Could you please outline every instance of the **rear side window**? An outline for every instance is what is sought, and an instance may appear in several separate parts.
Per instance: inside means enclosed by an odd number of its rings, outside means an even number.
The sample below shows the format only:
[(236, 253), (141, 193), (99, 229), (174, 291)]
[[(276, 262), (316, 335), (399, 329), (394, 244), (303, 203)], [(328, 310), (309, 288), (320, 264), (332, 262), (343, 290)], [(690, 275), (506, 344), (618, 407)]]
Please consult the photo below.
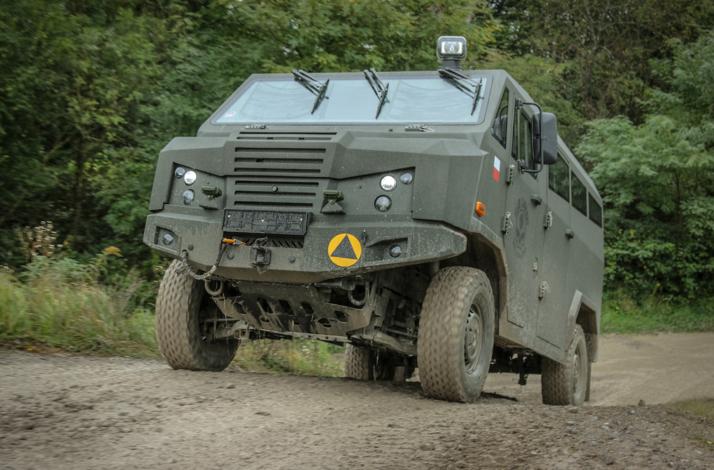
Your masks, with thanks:
[(567, 201), (569, 201), (569, 167), (562, 157), (563, 156), (558, 155), (558, 159), (556, 163), (548, 166), (548, 184), (550, 189)]
[(492, 134), (501, 144), (505, 149), (507, 145), (508, 114), (509, 110), (509, 95), (508, 88), (505, 88), (503, 93), (495, 119), (492, 126)]
[(587, 199), (588, 195), (586, 189), (584, 185), (578, 178), (575, 174), (571, 172), (571, 189), (572, 205), (579, 211), (584, 215), (587, 216)]
[(601, 227), (602, 225), (602, 208), (594, 198), (592, 195), (588, 195), (589, 205), (589, 218), (596, 224)]

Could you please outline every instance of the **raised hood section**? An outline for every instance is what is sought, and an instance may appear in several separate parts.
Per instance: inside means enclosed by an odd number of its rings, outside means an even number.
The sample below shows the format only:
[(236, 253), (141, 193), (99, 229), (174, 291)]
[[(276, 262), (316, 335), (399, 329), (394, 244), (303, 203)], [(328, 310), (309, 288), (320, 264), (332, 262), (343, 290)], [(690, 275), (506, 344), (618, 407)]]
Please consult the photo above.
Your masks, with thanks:
[[(467, 226), (473, 210), (469, 203), (459, 207), (447, 206), (447, 201), (474, 200), (483, 154), (478, 145), (479, 134), (459, 132), (412, 132), (401, 129), (380, 130), (374, 129), (308, 131), (297, 128), (277, 131), (245, 129), (228, 137), (206, 137), (176, 138), (161, 152), (151, 203), (151, 211), (161, 210), (167, 201), (174, 166), (181, 165), (225, 178), (225, 208), (311, 212), (319, 213), (323, 204), (324, 192), (335, 189), (341, 181), (403, 170), (415, 171), (410, 212), (413, 218), (447, 222), (456, 226)], [(360, 192), (358, 184), (353, 190)], [(348, 197), (360, 197), (358, 193)]]

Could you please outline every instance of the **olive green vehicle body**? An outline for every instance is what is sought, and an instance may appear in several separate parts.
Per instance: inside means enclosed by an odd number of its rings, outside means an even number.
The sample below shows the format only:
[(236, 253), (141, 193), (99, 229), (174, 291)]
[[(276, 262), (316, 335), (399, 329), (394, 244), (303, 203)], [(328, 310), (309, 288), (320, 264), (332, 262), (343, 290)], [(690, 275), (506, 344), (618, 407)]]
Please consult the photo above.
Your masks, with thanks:
[[(419, 306), (431, 276), (441, 267), (452, 265), (473, 266), (488, 273), (496, 301), (496, 347), (506, 352), (525, 351), (563, 363), (576, 321), (586, 332), (591, 361), (595, 360), (602, 297), (603, 257), (602, 204), (597, 188), (562, 140), (558, 139), (560, 185), (551, 182), (556, 165), (545, 165), (539, 173), (524, 172), (517, 158), (518, 132), (514, 132), (518, 112), (533, 116), (535, 108), (518, 105), (517, 100), (531, 102), (530, 96), (504, 70), (471, 71), (488, 81), (482, 98), (483, 116), (479, 123), (380, 122), (348, 124), (308, 123), (216, 124), (216, 119), (251, 82), (267, 76), (254, 75), (201, 126), (196, 137), (176, 137), (160, 152), (144, 236), (144, 243), (174, 259), (184, 254), (195, 271), (207, 271), (219, 260), (213, 276), (236, 288), (213, 298), (224, 314), (254, 329), (276, 335), (311, 337), (329, 341), (367, 344), (414, 356)], [(307, 213), (305, 236), (294, 237), (234, 233), (227, 226), (228, 211), (237, 209)], [(358, 238), (363, 249), (356, 264), (344, 268), (333, 264), (327, 250), (331, 240), (344, 232)], [(195, 200), (184, 205), (181, 194), (189, 187), (174, 173), (178, 166), (196, 171)], [(343, 294), (355, 283), (365, 282), (365, 305), (348, 301)], [(504, 144), (493, 133), (497, 116), (503, 116), (502, 100), (508, 104)], [(257, 263), (251, 244), (263, 236), (260, 251), (269, 254), (269, 263)], [(386, 193), (393, 201), (389, 211), (376, 211), (375, 198)], [(396, 189), (386, 192), (379, 186), (383, 175), (396, 177)], [(435, 71), (380, 75), (387, 82), (394, 76), (439, 76)], [(362, 78), (362, 74), (314, 74), (319, 79)], [(166, 230), (176, 237), (171, 247), (160, 242)], [(405, 172), (413, 173), (413, 182), (404, 185), (398, 178)], [(222, 247), (223, 238), (233, 238), (246, 243)], [(474, 209), (478, 200), (485, 206), (485, 214), (478, 215)], [(395, 258), (389, 250), (397, 244), (402, 252)], [(586, 192), (586, 207), (582, 210), (582, 186)]]

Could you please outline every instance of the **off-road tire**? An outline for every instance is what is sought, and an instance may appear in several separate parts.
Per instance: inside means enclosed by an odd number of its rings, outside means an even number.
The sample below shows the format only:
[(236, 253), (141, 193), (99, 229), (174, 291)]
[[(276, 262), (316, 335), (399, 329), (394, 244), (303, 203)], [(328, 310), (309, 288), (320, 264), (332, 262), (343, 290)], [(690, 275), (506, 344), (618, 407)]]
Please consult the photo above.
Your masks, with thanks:
[(156, 302), (156, 336), (160, 351), (171, 367), (177, 369), (220, 371), (226, 368), (234, 357), (239, 341), (235, 339), (228, 339), (209, 342), (203, 339), (200, 329), (200, 319), (202, 314), (206, 314), (206, 310), (216, 308), (206, 293), (202, 282), (196, 281), (181, 269), (181, 262), (173, 261), (166, 271), (160, 285)]
[(345, 351), (345, 377), (357, 380), (370, 380), (370, 352), (368, 348), (361, 347), (348, 344)]
[[(448, 267), (439, 271), (432, 280), (427, 290), (420, 315), (417, 351), (417, 359), (421, 384), (424, 393), (429, 397), (451, 401), (470, 402), (475, 400), (480, 396), (490, 365), (493, 349), (495, 329), (495, 306), (492, 288), (487, 275), (478, 269), (467, 267)], [(482, 321), (477, 335), (472, 335), (479, 340), (478, 357), (467, 366), (467, 353), (465, 349), (468, 319), (472, 310), (476, 310)]]
[[(549, 405), (582, 405), (588, 397), (590, 385), (590, 369), (591, 365), (589, 361), (587, 344), (585, 335), (580, 325), (576, 325), (566, 357), (566, 363), (562, 364), (547, 358), (542, 358), (542, 374), (541, 378), (542, 398), (543, 403)], [(579, 374), (575, 374), (578, 367), (582, 368)], [(576, 354), (579, 355), (578, 362), (576, 366)]]

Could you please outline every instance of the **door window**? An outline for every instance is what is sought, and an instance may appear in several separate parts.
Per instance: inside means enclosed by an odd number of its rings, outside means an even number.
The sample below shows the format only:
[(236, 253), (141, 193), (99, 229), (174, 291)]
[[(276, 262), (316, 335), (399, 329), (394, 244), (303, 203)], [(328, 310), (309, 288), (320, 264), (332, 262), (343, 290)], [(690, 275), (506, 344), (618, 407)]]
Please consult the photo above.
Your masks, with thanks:
[(509, 113), (509, 95), (508, 88), (505, 88), (499, 104), (498, 110), (492, 126), (492, 134), (501, 145), (505, 148), (507, 147), (508, 117)]
[(522, 111), (517, 114), (516, 125), (514, 128), (515, 140), (516, 142), (513, 153), (516, 158), (525, 163), (526, 168), (533, 168), (533, 149), (532, 145), (533, 141), (533, 136), (532, 123), (529, 117)]

